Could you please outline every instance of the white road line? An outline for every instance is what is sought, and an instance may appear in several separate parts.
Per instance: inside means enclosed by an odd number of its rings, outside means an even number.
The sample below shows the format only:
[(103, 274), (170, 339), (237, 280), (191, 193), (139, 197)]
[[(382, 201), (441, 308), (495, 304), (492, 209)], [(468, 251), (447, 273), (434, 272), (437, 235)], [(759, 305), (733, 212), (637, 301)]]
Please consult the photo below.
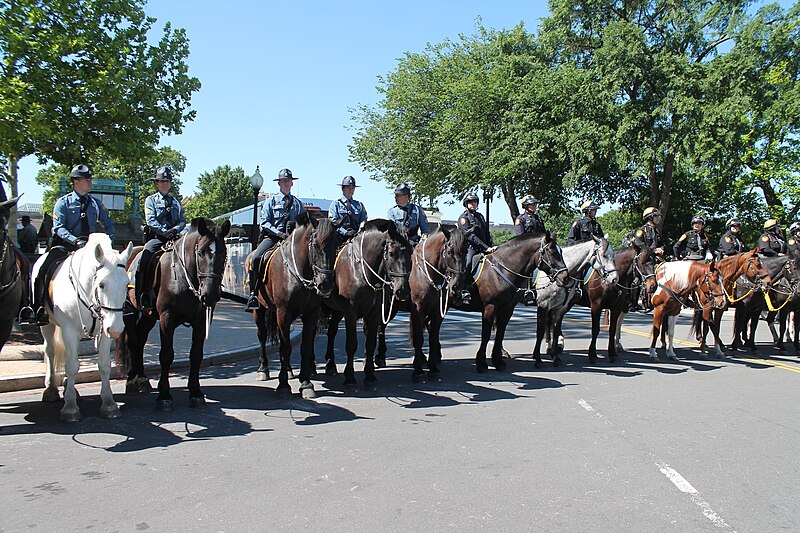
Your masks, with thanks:
[[(689, 495), (692, 502), (700, 508), (704, 516), (710, 520), (716, 527), (728, 530), (735, 533), (735, 530), (722, 519), (713, 509), (709, 503), (702, 498), (697, 490), (679, 473), (657, 457), (652, 452), (648, 452), (655, 460), (655, 464), (659, 469), (681, 492)], [(599, 412), (587, 402), (580, 398), (578, 402), (584, 409), (602, 421), (609, 427), (613, 427), (613, 423), (605, 416)], [(626, 432), (620, 431), (622, 435)]]

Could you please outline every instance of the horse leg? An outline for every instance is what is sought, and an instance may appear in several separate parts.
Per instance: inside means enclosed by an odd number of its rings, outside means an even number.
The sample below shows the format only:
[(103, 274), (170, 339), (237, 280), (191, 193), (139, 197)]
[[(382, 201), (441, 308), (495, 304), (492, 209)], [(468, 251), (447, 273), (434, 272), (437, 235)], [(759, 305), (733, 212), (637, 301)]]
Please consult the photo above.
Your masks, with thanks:
[(495, 370), (502, 371), (506, 370), (507, 365), (503, 357), (503, 341), (506, 329), (514, 310), (514, 306), (510, 305), (498, 311), (495, 318), (496, 322), (496, 327), (494, 343), (491, 359)]
[[(175, 327), (169, 318), (168, 313), (162, 313), (159, 321), (160, 325), (160, 334), (161, 348), (159, 352), (159, 358), (161, 369), (160, 379), (157, 386), (159, 393), (156, 399), (156, 409), (159, 411), (173, 411), (174, 405), (170, 390), (169, 377), (170, 368), (174, 360), (174, 335)], [(194, 327), (193, 329), (193, 338), (194, 336)]]
[(201, 390), (199, 377), (203, 359), (204, 342), (206, 334), (206, 325), (203, 317), (192, 325), (192, 344), (190, 350), (190, 368), (188, 380), (189, 402), (190, 407), (195, 408), (204, 406), (206, 404), (204, 395)]
[[(426, 362), (426, 358), (423, 351), (424, 335), (424, 313), (418, 309), (416, 305), (413, 305), (410, 313), (410, 332), (414, 349), (414, 353), (412, 377), (412, 382), (417, 383), (426, 381), (424, 366)], [(429, 344), (430, 342), (430, 332), (429, 334)]]
[(786, 332), (786, 323), (788, 315), (788, 311), (783, 309), (778, 313), (779, 330), (779, 334), (776, 345), (781, 355), (787, 355), (788, 353), (786, 350), (784, 343), (784, 339)]
[[(44, 380), (45, 388), (42, 397), (42, 402), (56, 402), (61, 399), (59, 394), (55, 363), (54, 358), (55, 345), (56, 325), (52, 323), (41, 327), (41, 331), (44, 339), (44, 349), (46, 366), (45, 381)], [(63, 347), (58, 348), (63, 350)]]
[(364, 381), (364, 385), (367, 390), (375, 390), (377, 387), (377, 381), (375, 373), (374, 355), (377, 337), (378, 324), (381, 320), (374, 316), (374, 313), (363, 318), (364, 324), (365, 343), (364, 358), (364, 370), (365, 376)]
[(489, 304), (485, 306), (482, 316), (482, 321), (481, 342), (477, 353), (476, 354), (476, 368), (479, 373), (482, 373), (488, 370), (488, 365), (486, 359), (486, 350), (491, 334), (492, 327), (494, 319), (494, 304)]
[(651, 360), (658, 361), (658, 355), (656, 349), (656, 344), (660, 334), (663, 323), (663, 317), (664, 311), (663, 306), (656, 305), (654, 309), (653, 318), (653, 323), (651, 333), (651, 344), (649, 350), (649, 356)]
[(329, 376), (334, 376), (338, 375), (338, 372), (335, 361), (335, 339), (338, 332), (339, 325), (344, 315), (336, 311), (332, 310), (329, 320), (327, 332), (326, 363), (325, 373)]
[(430, 378), (436, 381), (441, 381), (439, 366), (442, 360), (442, 354), (440, 338), (440, 331), (442, 320), (438, 314), (433, 314), (430, 318), (428, 325), (429, 359), (428, 364)]
[(592, 334), (588, 352), (588, 356), (590, 364), (597, 364), (596, 343), (600, 328), (600, 322), (602, 310), (598, 304), (592, 303), (591, 306), (592, 328)]
[(760, 309), (755, 310), (750, 312), (749, 317), (750, 321), (749, 336), (746, 345), (752, 352), (758, 351), (755, 343), (755, 337), (758, 325), (760, 314)]
[(257, 335), (259, 343), (260, 352), (259, 357), (259, 367), (257, 371), (256, 380), (259, 381), (266, 381), (270, 379), (268, 356), (266, 345), (268, 341), (267, 336), (267, 330), (265, 322), (266, 318), (266, 310), (260, 306), (253, 314), (257, 329)]
[(291, 321), (289, 316), (284, 309), (279, 307), (275, 311), (276, 326), (279, 334), (279, 346), (280, 360), (281, 364), (276, 392), (279, 398), (284, 399), (291, 399), (292, 393), (291, 386), (289, 383), (289, 375), (291, 371), (290, 356), (291, 358), (292, 347), (290, 339), (290, 333)]
[(100, 410), (100, 417), (109, 419), (118, 418), (122, 415), (118, 406), (114, 400), (110, 384), (111, 362), (111, 356), (110, 351), (111, 339), (106, 335), (102, 333), (98, 345), (98, 367), (101, 377), (101, 396), (102, 402)]
[(547, 330), (551, 333), (549, 333), (552, 344), (550, 350), (547, 351), (552, 354), (552, 362), (554, 367), (559, 367), (563, 365), (560, 355), (563, 351), (563, 343), (562, 328), (563, 317), (565, 313), (566, 307), (559, 309), (550, 311), (547, 316), (548, 325)]
[(548, 312), (542, 307), (537, 307), (537, 324), (536, 341), (532, 355), (534, 359), (535, 368), (540, 368), (544, 365), (540, 355), (541, 346), (546, 326), (545, 325), (545, 314)]
[(624, 352), (625, 350), (621, 341), (621, 331), (624, 320), (628, 313), (624, 310), (620, 310), (618, 318), (616, 323), (616, 327), (614, 331), (615, 346), (616, 352)]
[(307, 308), (302, 316), (303, 329), (302, 330), (302, 343), (300, 348), (301, 358), (300, 372), (299, 376), (301, 397), (304, 399), (311, 399), (316, 398), (316, 393), (311, 378), (315, 371), (316, 365), (314, 347), (314, 342), (317, 324), (319, 317), (319, 306), (313, 309)]
[(609, 315), (610, 319), (608, 333), (608, 356), (609, 362), (615, 362), (620, 361), (616, 351), (616, 333), (618, 329), (618, 324), (620, 312), (619, 307), (612, 307), (609, 311)]
[(386, 361), (387, 347), (385, 337), (386, 324), (383, 324), (381, 320), (378, 325), (377, 341), (378, 343), (378, 352), (375, 358), (375, 365), (380, 368), (384, 368), (386, 365)]
[(667, 340), (668, 344), (667, 349), (667, 353), (668, 359), (673, 360), (678, 360), (674, 350), (674, 341), (675, 327), (678, 315), (675, 315), (667, 317)]
[(345, 348), (347, 357), (347, 361), (344, 372), (345, 376), (344, 385), (346, 391), (356, 391), (356, 383), (354, 367), (354, 357), (358, 346), (357, 331), (357, 316), (354, 310), (350, 309), (345, 315), (345, 321), (346, 335)]
[(126, 319), (126, 338), (128, 353), (129, 351), (130, 365), (126, 387), (126, 393), (131, 393), (135, 394), (152, 391), (152, 387), (149, 380), (146, 376), (144, 366), (144, 349), (147, 339), (149, 333), (156, 321), (143, 315), (135, 316)]
[(79, 369), (78, 346), (80, 338), (77, 331), (73, 331), (60, 328), (62, 347), (64, 351), (65, 361), (66, 379), (64, 393), (64, 405), (60, 414), (61, 420), (67, 422), (77, 422), (82, 418), (77, 404), (77, 392), (75, 387), (77, 374)]

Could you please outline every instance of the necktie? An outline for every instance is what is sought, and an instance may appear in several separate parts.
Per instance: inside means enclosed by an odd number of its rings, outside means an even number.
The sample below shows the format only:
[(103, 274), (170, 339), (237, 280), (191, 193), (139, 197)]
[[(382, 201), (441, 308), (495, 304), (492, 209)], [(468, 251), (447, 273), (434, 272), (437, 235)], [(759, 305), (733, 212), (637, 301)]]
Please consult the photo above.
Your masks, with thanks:
[(164, 196), (164, 198), (167, 227), (172, 228), (174, 224), (171, 207), (171, 196)]
[(80, 198), (80, 202), (81, 206), (80, 211), (81, 223), (81, 227), (82, 237), (87, 237), (90, 233), (90, 229), (87, 211), (89, 204), (89, 199), (88, 195), (87, 195)]
[(353, 215), (351, 205), (351, 200), (347, 198), (345, 204), (346, 208), (349, 226), (355, 226), (353, 218), (354, 218)]
[(407, 207), (404, 206), (400, 208), (402, 209), (404, 213), (403, 218), (403, 224), (404, 226), (408, 226), (408, 222), (410, 217), (409, 211)]

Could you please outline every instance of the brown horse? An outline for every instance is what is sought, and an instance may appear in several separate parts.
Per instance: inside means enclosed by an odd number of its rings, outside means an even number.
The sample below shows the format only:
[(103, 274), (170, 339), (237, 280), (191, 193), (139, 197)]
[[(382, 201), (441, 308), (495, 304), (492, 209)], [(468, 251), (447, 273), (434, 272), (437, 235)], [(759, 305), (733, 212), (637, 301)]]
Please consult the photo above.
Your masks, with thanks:
[[(400, 303), (397, 309), (410, 312), (409, 331), (414, 349), (412, 380), (417, 383), (428, 379), (439, 380), (442, 355), (439, 337), (440, 329), (451, 303), (460, 304), (461, 293), (466, 281), (466, 266), (467, 242), (465, 232), (459, 228), (440, 227), (417, 246), (412, 256), (412, 264), (409, 282), (411, 293), (410, 301)], [(385, 324), (380, 324), (378, 337), (379, 347), (375, 365), (380, 367), (385, 365), (387, 349), (385, 338)], [(428, 333), (429, 356), (427, 359), (423, 351), (424, 335), (426, 328)], [(429, 375), (425, 375), (424, 367), (427, 363)]]
[(0, 244), (0, 351), (10, 336), (14, 319), (17, 317), (25, 291), (30, 291), (29, 287), (25, 287), (23, 271), (30, 272), (30, 266), (26, 257), (18, 251), (8, 235), (6, 227), (10, 212), (10, 208), (16, 204), (19, 197), (15, 197), (9, 200), (1, 183), (0, 186), (0, 240), (2, 244)]
[(253, 312), (261, 348), (259, 379), (268, 378), (268, 364), (265, 345), (268, 340), (273, 343), (279, 341), (281, 367), (276, 391), (281, 398), (291, 398), (291, 387), (289, 383), (291, 346), (290, 331), (291, 323), (302, 314), (301, 367), (299, 377), (302, 398), (312, 398), (316, 396), (310, 377), (315, 373), (314, 349), (313, 344), (323, 298), (328, 297), (334, 288), (333, 268), (337, 242), (333, 225), (329, 219), (315, 220), (306, 213), (301, 213), (296, 220), (297, 228), (261, 261), (264, 271), (260, 277), (256, 289), (260, 304), (259, 309)]
[(482, 258), (478, 273), (473, 285), (477, 298), (473, 297), (472, 302), (468, 305), (455, 306), (463, 311), (482, 311), (482, 331), (481, 342), (476, 357), (476, 367), (478, 372), (484, 372), (489, 369), (486, 360), (486, 350), (493, 326), (495, 330), (495, 340), (491, 356), (493, 365), (498, 370), (504, 370), (506, 366), (503, 356), (503, 340), (506, 328), (520, 297), (535, 270), (541, 270), (560, 286), (567, 286), (570, 282), (569, 273), (556, 243), (548, 234), (530, 234), (520, 235), (499, 246), (496, 251)]
[[(172, 249), (165, 252), (154, 267), (160, 269), (155, 277), (157, 294), (154, 309), (145, 313), (138, 311), (125, 317), (125, 330), (117, 345), (122, 351), (128, 370), (127, 392), (139, 392), (150, 388), (149, 381), (145, 375), (143, 350), (149, 333), (158, 319), (160, 329), (161, 348), (159, 354), (161, 373), (158, 385), (157, 410), (168, 411), (173, 410), (173, 401), (170, 391), (169, 374), (174, 358), (173, 338), (175, 329), (180, 325), (189, 325), (192, 329), (192, 345), (190, 351), (190, 369), (188, 383), (190, 406), (199, 407), (205, 404), (205, 398), (200, 388), (199, 375), (203, 357), (204, 342), (211, 324), (214, 308), (221, 295), (221, 281), (227, 254), (224, 240), (230, 230), (230, 220), (217, 227), (211, 219), (197, 218), (191, 221), (190, 231), (174, 242)], [(127, 268), (130, 278), (135, 274), (140, 255), (129, 261)], [(135, 286), (129, 289), (129, 300), (135, 303)]]
[(329, 298), (324, 301), (323, 318), (329, 318), (326, 358), (326, 373), (333, 376), (337, 373), (334, 358), (334, 342), (340, 321), (344, 316), (346, 325), (346, 344), (347, 360), (344, 385), (346, 389), (354, 389), (356, 385), (354, 370), (354, 357), (358, 343), (356, 329), (358, 319), (362, 318), (365, 337), (364, 385), (369, 389), (374, 389), (376, 385), (374, 354), (379, 327), (391, 319), (395, 302), (403, 302), (409, 299), (409, 275), (411, 268), (412, 244), (393, 221), (381, 219), (367, 221), (357, 236), (342, 247), (334, 266), (334, 272), (336, 288)]
[[(713, 323), (718, 332), (720, 326), (723, 313), (729, 306), (738, 304), (736, 296), (736, 287), (740, 280), (751, 283), (754, 290), (760, 290), (763, 283), (771, 284), (771, 278), (768, 271), (760, 259), (758, 253), (758, 247), (749, 252), (745, 252), (725, 257), (716, 262), (716, 268), (719, 272), (722, 282), (722, 287), (727, 299), (727, 306), (723, 309), (714, 309)], [(701, 346), (701, 353), (705, 354), (708, 350), (706, 339), (709, 327), (708, 323), (704, 322), (700, 324), (699, 314), (694, 314), (692, 331), (702, 331), (700, 340)], [(716, 353), (719, 358), (725, 357), (724, 346), (716, 344)]]
[(662, 264), (656, 272), (657, 288), (652, 297), (654, 312), (651, 336), (650, 359), (659, 360), (655, 346), (662, 329), (667, 328), (667, 355), (669, 359), (677, 360), (673, 345), (675, 325), (678, 315), (683, 307), (699, 308), (702, 312), (702, 317), (705, 322), (710, 323), (715, 342), (720, 346), (719, 332), (712, 320), (712, 310), (725, 308), (727, 301), (722, 285), (722, 280), (713, 259), (710, 264), (691, 261), (676, 261)]

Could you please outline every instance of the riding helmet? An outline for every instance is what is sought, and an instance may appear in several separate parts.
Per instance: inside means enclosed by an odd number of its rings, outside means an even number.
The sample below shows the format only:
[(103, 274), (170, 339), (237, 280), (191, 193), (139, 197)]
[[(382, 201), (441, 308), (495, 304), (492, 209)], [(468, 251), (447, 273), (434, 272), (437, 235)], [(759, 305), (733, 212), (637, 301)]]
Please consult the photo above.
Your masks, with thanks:
[(657, 216), (663, 216), (661, 212), (655, 207), (649, 207), (643, 211), (643, 218), (646, 222), (647, 221)]
[(598, 210), (600, 206), (597, 204), (592, 200), (587, 200), (582, 204), (581, 209), (584, 213), (585, 212), (592, 210)]
[(789, 233), (793, 235), (799, 231), (800, 231), (800, 222), (794, 222), (789, 228)]
[(696, 223), (700, 223), (704, 225), (705, 227), (706, 222), (706, 218), (701, 215), (696, 215), (692, 218), (691, 223), (693, 225)]
[(352, 176), (345, 176), (342, 181), (341, 186), (343, 187), (347, 187), (351, 186), (353, 187), (357, 187), (355, 178)]
[(473, 192), (470, 192), (466, 194), (465, 195), (462, 200), (462, 204), (465, 208), (466, 207), (468, 202), (475, 201), (479, 201), (477, 194)]
[(394, 192), (395, 195), (410, 195), (411, 193), (411, 189), (409, 184), (404, 182), (397, 185)]
[(765, 221), (764, 226), (763, 225), (764, 230), (768, 230), (774, 228), (778, 226), (778, 223), (776, 219), (769, 219)]
[(156, 181), (159, 180), (165, 180), (172, 181), (174, 176), (172, 170), (170, 166), (160, 166), (156, 171), (155, 178), (152, 179)]
[(70, 174), (70, 178), (75, 179), (87, 179), (92, 177), (92, 173), (87, 165), (80, 164), (73, 167), (73, 168)]
[(539, 203), (538, 199), (531, 195), (527, 195), (523, 198), (522, 203), (522, 207), (524, 208), (529, 205), (538, 205)]
[(294, 180), (298, 179), (293, 177), (292, 172), (290, 169), (286, 168), (280, 170), (278, 174), (278, 178), (277, 178), (272, 181), (278, 181), (282, 178), (289, 178), (294, 181)]
[(740, 221), (736, 218), (730, 218), (726, 223), (726, 229), (730, 229), (733, 226), (741, 226), (741, 225)]

